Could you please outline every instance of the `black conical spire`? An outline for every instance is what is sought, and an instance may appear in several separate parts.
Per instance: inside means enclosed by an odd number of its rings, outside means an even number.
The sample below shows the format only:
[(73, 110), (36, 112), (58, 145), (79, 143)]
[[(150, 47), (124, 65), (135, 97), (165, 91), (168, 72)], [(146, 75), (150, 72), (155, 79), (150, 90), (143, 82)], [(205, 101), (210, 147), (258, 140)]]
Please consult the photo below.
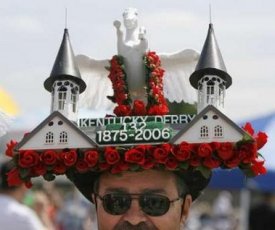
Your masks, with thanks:
[(68, 28), (65, 28), (64, 31), (63, 39), (59, 50), (53, 67), (50, 76), (45, 80), (44, 85), (45, 89), (51, 92), (54, 81), (66, 79), (75, 81), (79, 85), (80, 89), (79, 92), (81, 93), (85, 90), (86, 86), (85, 82), (81, 79), (81, 76), (78, 67), (76, 63), (75, 58), (72, 47), (69, 38)]
[(225, 80), (226, 84), (226, 88), (227, 88), (232, 84), (232, 80), (230, 76), (227, 72), (219, 47), (217, 41), (215, 37), (214, 31), (212, 23), (210, 23), (209, 26), (207, 37), (202, 50), (198, 63), (194, 72), (190, 77), (190, 82), (193, 87), (197, 89), (198, 87), (198, 81), (205, 75), (216, 75), (220, 77)]

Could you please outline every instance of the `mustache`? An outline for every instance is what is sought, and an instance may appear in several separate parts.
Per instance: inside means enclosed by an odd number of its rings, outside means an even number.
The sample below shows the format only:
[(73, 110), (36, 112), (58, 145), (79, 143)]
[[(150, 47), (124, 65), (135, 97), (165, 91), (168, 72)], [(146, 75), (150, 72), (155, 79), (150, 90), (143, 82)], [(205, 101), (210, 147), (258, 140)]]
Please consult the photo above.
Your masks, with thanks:
[(119, 224), (115, 226), (114, 230), (159, 230), (156, 227), (151, 224), (145, 223), (147, 222), (142, 222), (136, 225), (132, 225), (132, 224), (126, 221), (125, 221), (121, 223), (119, 223)]

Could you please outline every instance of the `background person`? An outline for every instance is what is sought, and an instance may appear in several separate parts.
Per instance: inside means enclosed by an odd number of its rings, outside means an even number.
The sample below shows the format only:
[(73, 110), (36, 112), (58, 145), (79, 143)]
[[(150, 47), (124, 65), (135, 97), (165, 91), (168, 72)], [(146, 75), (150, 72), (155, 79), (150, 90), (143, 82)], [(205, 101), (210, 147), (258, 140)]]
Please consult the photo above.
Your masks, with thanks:
[(271, 193), (264, 193), (262, 199), (262, 201), (251, 208), (249, 215), (249, 229), (252, 230), (274, 230), (275, 228), (275, 210), (272, 204), (274, 201), (274, 195)]
[(0, 165), (0, 172), (1, 170), (0, 179), (0, 223), (1, 229), (10, 230), (46, 230), (46, 229), (41, 222), (33, 210), (26, 206), (20, 203), (23, 199), (27, 190), (27, 189), (23, 183), (21, 186), (15, 187), (9, 187), (7, 183), (7, 178), (6, 174), (11, 168), (11, 162), (2, 161)]

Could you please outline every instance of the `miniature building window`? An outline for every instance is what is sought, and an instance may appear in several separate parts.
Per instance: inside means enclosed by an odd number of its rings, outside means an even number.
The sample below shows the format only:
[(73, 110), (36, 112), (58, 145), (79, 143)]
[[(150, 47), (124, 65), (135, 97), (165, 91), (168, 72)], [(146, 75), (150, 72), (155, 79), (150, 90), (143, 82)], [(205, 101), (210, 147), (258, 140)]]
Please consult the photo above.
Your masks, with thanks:
[(214, 94), (214, 85), (215, 85), (214, 81), (211, 80), (207, 82), (207, 94)]
[(202, 126), (200, 130), (200, 137), (203, 138), (208, 138), (209, 134), (208, 127), (206, 126)]
[(214, 81), (210, 80), (207, 82), (207, 103), (210, 104), (214, 103), (214, 85), (215, 85)]
[(222, 126), (218, 125), (214, 127), (214, 136), (217, 137), (222, 137), (223, 135), (223, 130)]
[(67, 88), (65, 86), (61, 86), (60, 88), (59, 86), (58, 93), (58, 109), (60, 110), (64, 110), (64, 107), (66, 99), (67, 93)]
[(45, 143), (48, 144), (52, 144), (54, 141), (54, 136), (52, 132), (48, 132), (47, 134), (46, 132), (46, 136)]
[(73, 112), (76, 112), (76, 108), (77, 98), (77, 91), (74, 87), (71, 91), (71, 96), (72, 106)]
[(68, 141), (68, 136), (67, 132), (63, 131), (60, 133), (60, 143), (67, 143)]

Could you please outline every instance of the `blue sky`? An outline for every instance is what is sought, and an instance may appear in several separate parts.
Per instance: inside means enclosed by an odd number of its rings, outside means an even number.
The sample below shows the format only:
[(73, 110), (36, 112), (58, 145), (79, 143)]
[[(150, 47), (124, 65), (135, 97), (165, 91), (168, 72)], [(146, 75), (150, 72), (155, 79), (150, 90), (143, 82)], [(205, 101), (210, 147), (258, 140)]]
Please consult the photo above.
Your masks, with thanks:
[[(65, 24), (65, 8), (68, 8), (68, 26), (71, 40), (75, 54), (85, 54), (94, 58), (103, 59), (109, 58), (116, 53), (116, 40), (115, 31), (112, 24), (115, 19), (121, 19), (121, 15), (124, 9), (130, 6), (138, 8), (139, 12), (140, 25), (146, 26), (150, 49), (159, 52), (173, 52), (187, 48), (191, 48), (201, 51), (207, 32), (209, 20), (209, 1), (203, 0), (135, 0), (98, 1), (90, 0), (49, 0), (45, 1), (27, 0), (6, 0), (1, 2), (0, 11), (0, 86), (10, 93), (21, 108), (21, 121), (25, 125), (34, 127), (49, 114), (50, 106), (50, 95), (43, 87), (43, 82), (49, 75), (59, 48)], [(236, 121), (253, 118), (275, 110), (274, 98), (275, 74), (275, 1), (269, 0), (262, 1), (256, 0), (212, 0), (212, 20), (217, 38), (227, 69), (233, 80), (233, 84), (227, 91), (225, 103), (228, 116)]]

